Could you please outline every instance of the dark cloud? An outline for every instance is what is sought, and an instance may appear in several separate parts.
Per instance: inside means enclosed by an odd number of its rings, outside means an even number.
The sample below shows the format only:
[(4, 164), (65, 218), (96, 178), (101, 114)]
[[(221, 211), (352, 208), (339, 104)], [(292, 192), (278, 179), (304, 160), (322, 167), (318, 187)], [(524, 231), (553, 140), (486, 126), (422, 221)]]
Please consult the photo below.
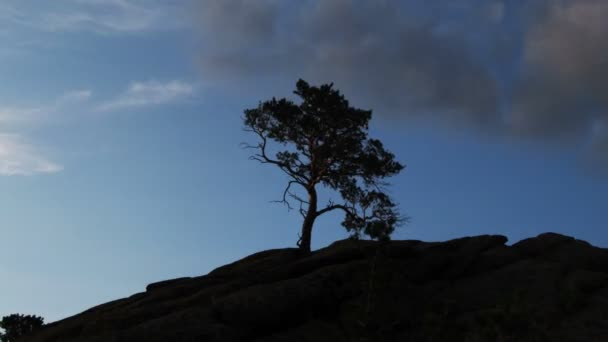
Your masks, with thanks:
[(591, 149), (588, 149), (587, 158), (588, 163), (595, 172), (603, 176), (608, 175), (608, 126), (602, 124), (601, 131), (592, 137)]
[(420, 0), (388, 1), (339, 0), (328, 1), (312, 0), (289, 2), (274, 0), (209, 0), (204, 2), (200, 19), (205, 44), (201, 59), (204, 76), (211, 80), (229, 80), (254, 83), (261, 78), (272, 77), (292, 80), (300, 76), (314, 83), (332, 81), (359, 103), (374, 109), (377, 114), (395, 117), (429, 119), (453, 127), (468, 128), (495, 135), (507, 135), (536, 140), (585, 145), (596, 155), (605, 156), (608, 151), (606, 124), (608, 119), (608, 41), (604, 38), (608, 32), (608, 2), (601, 0), (539, 0), (534, 2), (497, 0), (435, 1), (431, 3)]
[(463, 45), (469, 44), (459, 35), (442, 32), (439, 23), (412, 20), (410, 14), (396, 2), (380, 1), (352, 1), (348, 0), (292, 2), (288, 5), (274, 1), (219, 0), (206, 2), (202, 21), (206, 40), (211, 48), (203, 52), (202, 63), (204, 74), (219, 78), (225, 77), (236, 78), (254, 77), (270, 73), (299, 76), (321, 81), (335, 81), (341, 88), (361, 95), (377, 106), (380, 101), (386, 108), (415, 109), (423, 112), (446, 113), (476, 122), (491, 122), (491, 116), (497, 109), (497, 93), (491, 76), (486, 68)]
[(516, 83), (517, 91), (513, 101), (514, 109), (512, 115), (513, 130), (524, 135), (562, 139), (584, 140), (592, 138), (598, 124), (608, 118), (608, 94), (605, 90), (608, 86), (608, 40), (604, 39), (608, 31), (608, 23), (605, 19), (608, 14), (608, 2), (601, 0), (580, 0), (576, 1), (550, 1), (546, 3), (545, 13), (530, 25), (525, 38), (520, 82)]
[(608, 33), (608, 2), (601, 0), (586, 0), (566, 1), (554, 0), (542, 2), (542, 8), (528, 25), (525, 35), (519, 81), (514, 84), (516, 90), (512, 99), (512, 110), (510, 114), (510, 131), (517, 135), (554, 142), (574, 144), (581, 147), (585, 150), (584, 154), (594, 167), (594, 171), (608, 172), (608, 85), (608, 42), (605, 38)]

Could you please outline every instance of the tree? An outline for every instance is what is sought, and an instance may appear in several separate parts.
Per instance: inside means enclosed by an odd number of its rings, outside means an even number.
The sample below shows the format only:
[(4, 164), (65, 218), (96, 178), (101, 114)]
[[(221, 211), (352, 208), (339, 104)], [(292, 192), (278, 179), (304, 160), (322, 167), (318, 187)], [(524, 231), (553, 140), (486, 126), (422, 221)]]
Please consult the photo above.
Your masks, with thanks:
[[(379, 140), (368, 138), (368, 124), (373, 112), (351, 107), (343, 95), (330, 84), (315, 87), (300, 79), (294, 92), (302, 101), (299, 105), (287, 99), (272, 99), (259, 104), (257, 108), (244, 110), (245, 131), (254, 132), (260, 140), (258, 144), (244, 146), (256, 150), (250, 158), (259, 162), (276, 166), (290, 178), (280, 201), (292, 209), (291, 201), (299, 202), (299, 211), (303, 218), (300, 238), (298, 244), (301, 250), (309, 252), (314, 221), (321, 215), (336, 210), (344, 211), (345, 216), (342, 224), (355, 238), (363, 233), (374, 239), (389, 239), (396, 226), (403, 222), (395, 204), (386, 193), (384, 178), (395, 175), (401, 171), (403, 167)], [(318, 185), (339, 193), (342, 199), (341, 204), (329, 200), (326, 206), (319, 208)], [(293, 191), (298, 186), (301, 192)], [(270, 141), (276, 142), (270, 147)]]
[(4, 316), (0, 322), (0, 328), (4, 330), (4, 334), (0, 333), (0, 342), (14, 342), (19, 338), (36, 330), (43, 325), (43, 318), (38, 316), (32, 315), (13, 314), (8, 316)]

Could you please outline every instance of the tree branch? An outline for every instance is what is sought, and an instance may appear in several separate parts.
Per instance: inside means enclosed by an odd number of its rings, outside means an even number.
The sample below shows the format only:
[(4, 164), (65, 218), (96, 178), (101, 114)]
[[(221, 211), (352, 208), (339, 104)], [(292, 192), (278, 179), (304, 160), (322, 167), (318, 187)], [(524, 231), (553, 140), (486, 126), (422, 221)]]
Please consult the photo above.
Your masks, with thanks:
[(249, 157), (251, 160), (255, 160), (261, 162), (259, 163), (264, 163), (276, 165), (285, 173), (289, 176), (294, 179), (300, 184), (304, 185), (310, 181), (307, 177), (296, 172), (289, 164), (281, 162), (277, 160), (272, 159), (268, 157), (266, 152), (267, 142), (267, 137), (263, 133), (253, 128), (249, 130), (255, 133), (259, 136), (262, 141), (256, 146), (250, 145), (245, 144), (244, 148), (257, 148), (262, 153), (255, 154)]
[(283, 193), (282, 199), (280, 200), (271, 201), (271, 202), (276, 203), (281, 203), (286, 205), (289, 211), (293, 209), (290, 203), (287, 199), (288, 195), (293, 198), (299, 201), (300, 203), (300, 212), (302, 209), (302, 203), (308, 203), (302, 199), (298, 196), (291, 192), (290, 191), (291, 186), (294, 184), (299, 184), (303, 186), (305, 186), (305, 185), (295, 180), (291, 180), (293, 181), (289, 181)]
[(332, 204), (328, 206), (321, 210), (317, 211), (316, 215), (319, 216), (328, 212), (338, 209), (345, 211), (347, 214), (354, 215), (354, 214), (351, 210), (353, 209), (346, 206), (347, 205)]

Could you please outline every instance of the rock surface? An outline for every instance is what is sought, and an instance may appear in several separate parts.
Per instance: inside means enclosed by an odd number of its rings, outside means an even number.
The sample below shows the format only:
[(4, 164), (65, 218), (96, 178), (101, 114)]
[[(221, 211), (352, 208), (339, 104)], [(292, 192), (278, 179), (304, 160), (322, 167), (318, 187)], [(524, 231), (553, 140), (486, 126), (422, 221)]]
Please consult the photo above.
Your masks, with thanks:
[(305, 256), (294, 249), (279, 249), (260, 252), (199, 277), (177, 279), (150, 284), (145, 292), (95, 307), (75, 316), (50, 324), (33, 336), (23, 339), (24, 342), (200, 341), (455, 341), (608, 341), (608, 250), (594, 247), (585, 242), (557, 234), (548, 233), (507, 246), (504, 236), (477, 236), (436, 243), (416, 241), (394, 241), (386, 243), (344, 240)]

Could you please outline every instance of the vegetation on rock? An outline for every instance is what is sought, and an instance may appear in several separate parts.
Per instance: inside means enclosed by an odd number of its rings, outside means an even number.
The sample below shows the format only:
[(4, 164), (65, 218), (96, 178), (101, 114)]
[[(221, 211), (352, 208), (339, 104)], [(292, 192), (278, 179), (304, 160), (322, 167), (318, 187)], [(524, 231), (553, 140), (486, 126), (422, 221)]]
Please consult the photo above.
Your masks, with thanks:
[(0, 333), (0, 342), (15, 342), (19, 338), (33, 332), (43, 326), (44, 318), (34, 315), (13, 314), (11, 315), (2, 317), (0, 321), (0, 328), (4, 330), (4, 333)]

